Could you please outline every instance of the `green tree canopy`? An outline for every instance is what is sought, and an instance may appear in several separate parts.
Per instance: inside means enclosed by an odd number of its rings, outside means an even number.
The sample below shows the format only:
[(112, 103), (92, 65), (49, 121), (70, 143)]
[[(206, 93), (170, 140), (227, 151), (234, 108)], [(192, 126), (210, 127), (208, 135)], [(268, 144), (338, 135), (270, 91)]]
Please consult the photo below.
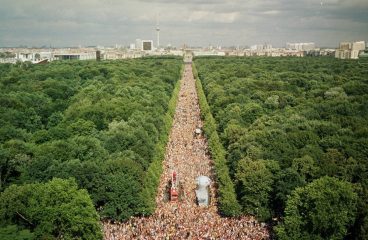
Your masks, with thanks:
[[(71, 179), (65, 180), (55, 178), (51, 181), (46, 183), (27, 184), (18, 186), (13, 184), (5, 190), (0, 196), (0, 226), (2, 227), (0, 234), (6, 234), (6, 229), (13, 228), (12, 225), (17, 225), (22, 229), (27, 229), (34, 234), (36, 239), (84, 239), (89, 240), (98, 239), (102, 239), (102, 233), (98, 215), (86, 190), (79, 190), (75, 181)], [(30, 235), (27, 231), (18, 234), (23, 234)]]
[(288, 200), (285, 212), (285, 217), (283, 223), (276, 228), (277, 235), (281, 240), (292, 239), (310, 240), (329, 239), (334, 239), (339, 240), (344, 238), (347, 233), (348, 228), (353, 224), (356, 215), (357, 201), (357, 194), (353, 191), (353, 187), (350, 183), (326, 176), (316, 180), (304, 187), (295, 189)]
[[(250, 214), (255, 215), (263, 220), (270, 218), (271, 214), (269, 206), (270, 194), (272, 190), (272, 187), (274, 179), (271, 171), (274, 169), (269, 169), (265, 160), (251, 160), (246, 158), (239, 161), (235, 178), (236, 179), (238, 191), (240, 192), (240, 202), (243, 207), (243, 212)], [(270, 164), (269, 166), (274, 167)]]

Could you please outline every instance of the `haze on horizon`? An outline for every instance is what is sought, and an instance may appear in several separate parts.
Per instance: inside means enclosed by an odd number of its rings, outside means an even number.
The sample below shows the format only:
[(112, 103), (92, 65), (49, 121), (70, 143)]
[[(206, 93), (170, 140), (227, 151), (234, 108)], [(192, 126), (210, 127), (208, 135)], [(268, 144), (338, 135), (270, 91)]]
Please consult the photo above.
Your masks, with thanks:
[(362, 0), (187, 0), (49, 0), (0, 0), (0, 47), (7, 47), (24, 45), (31, 46), (48, 46), (59, 47), (63, 46), (116, 45), (127, 45), (134, 42), (136, 38), (157, 40), (155, 29), (157, 14), (160, 21), (160, 45), (165, 46), (170, 43), (175, 46), (180, 46), (185, 43), (192, 46), (199, 46), (218, 45), (225, 46), (250, 45), (260, 43), (270, 43), (279, 47), (284, 46), (286, 42), (314, 42), (319, 46), (337, 46), (340, 41), (368, 40), (368, 0)]

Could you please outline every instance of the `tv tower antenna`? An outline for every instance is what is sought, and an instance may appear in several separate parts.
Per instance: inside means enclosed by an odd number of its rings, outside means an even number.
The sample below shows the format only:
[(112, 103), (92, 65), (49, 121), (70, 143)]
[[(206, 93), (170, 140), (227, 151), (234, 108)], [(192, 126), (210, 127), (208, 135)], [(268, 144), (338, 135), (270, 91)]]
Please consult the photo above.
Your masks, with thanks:
[(159, 15), (157, 15), (156, 20), (156, 25), (157, 39), (157, 49), (159, 48), (160, 44), (160, 34), (159, 19)]

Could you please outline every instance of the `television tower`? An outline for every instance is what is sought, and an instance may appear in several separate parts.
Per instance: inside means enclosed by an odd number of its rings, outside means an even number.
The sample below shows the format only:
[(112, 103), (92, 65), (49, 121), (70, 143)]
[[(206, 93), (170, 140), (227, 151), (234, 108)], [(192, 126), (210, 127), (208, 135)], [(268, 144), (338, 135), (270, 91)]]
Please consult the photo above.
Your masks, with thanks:
[(156, 23), (157, 40), (157, 49), (159, 48), (160, 44), (160, 33), (159, 20), (159, 16), (157, 16)]

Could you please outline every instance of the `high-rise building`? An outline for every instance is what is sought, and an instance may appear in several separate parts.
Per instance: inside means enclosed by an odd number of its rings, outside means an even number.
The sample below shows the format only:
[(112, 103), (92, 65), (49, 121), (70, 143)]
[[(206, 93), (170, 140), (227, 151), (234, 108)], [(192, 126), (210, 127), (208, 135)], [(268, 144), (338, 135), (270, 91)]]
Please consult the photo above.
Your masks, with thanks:
[(365, 42), (363, 41), (359, 41), (355, 42), (341, 42), (339, 46), (339, 50), (338, 48), (335, 53), (335, 57), (341, 59), (358, 59), (361, 52), (365, 50), (366, 46)]
[(135, 50), (142, 51), (152, 51), (154, 48), (153, 44), (153, 40), (146, 40), (136, 39), (135, 48)]
[(352, 50), (359, 50), (357, 51), (365, 50), (366, 46), (365, 42), (363, 41), (359, 41), (357, 42), (353, 42), (352, 45)]
[(140, 50), (147, 51), (152, 51), (153, 49), (153, 41), (151, 40), (142, 40), (142, 49)]
[(339, 46), (339, 49), (342, 50), (351, 50), (352, 45), (351, 42), (341, 42)]

